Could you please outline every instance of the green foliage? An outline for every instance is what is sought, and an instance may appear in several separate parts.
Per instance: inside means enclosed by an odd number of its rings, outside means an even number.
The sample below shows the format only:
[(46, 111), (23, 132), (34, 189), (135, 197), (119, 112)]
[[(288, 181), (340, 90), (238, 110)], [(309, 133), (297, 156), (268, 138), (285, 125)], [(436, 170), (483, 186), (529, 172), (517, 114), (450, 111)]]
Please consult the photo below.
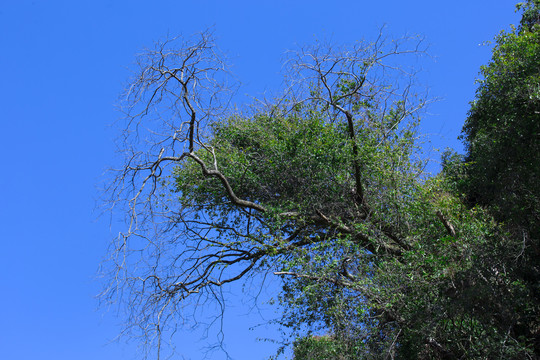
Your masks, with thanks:
[[(333, 210), (342, 203), (350, 185), (350, 175), (347, 170), (350, 160), (350, 144), (344, 131), (334, 124), (325, 124), (319, 114), (313, 113), (310, 118), (304, 119), (294, 115), (286, 117), (258, 115), (251, 119), (232, 118), (229, 122), (216, 124), (214, 128), (216, 150), (225, 158), (220, 158), (223, 170), (232, 181), (241, 197), (255, 199), (271, 207), (279, 207), (279, 211), (301, 211), (311, 205), (326, 211)], [(327, 189), (320, 193), (319, 189)]]
[(518, 11), (521, 10), (522, 12), (522, 18), (520, 22), (519, 32), (528, 31), (533, 31), (533, 27), (538, 24), (540, 24), (540, 11), (539, 13), (540, 5), (540, 0), (529, 0), (525, 2), (518, 3), (516, 7)]
[(359, 349), (357, 345), (337, 340), (327, 336), (313, 336), (297, 339), (294, 344), (294, 360), (336, 360), (359, 359), (363, 356), (363, 352)]
[[(306, 215), (311, 214), (314, 209), (337, 217), (350, 218), (359, 209), (352, 199), (354, 186), (353, 161), (360, 161), (363, 170), (362, 175), (368, 197), (375, 199), (374, 206), (378, 206), (377, 217), (396, 211), (401, 202), (406, 200), (423, 163), (412, 158), (416, 154), (415, 136), (416, 121), (396, 128), (391, 120), (397, 115), (391, 110), (388, 123), (382, 124), (373, 119), (374, 115), (358, 124), (358, 156), (354, 158), (351, 151), (353, 144), (343, 123), (328, 122), (320, 112), (310, 110), (287, 115), (272, 115), (258, 114), (249, 118), (233, 117), (225, 121), (213, 124), (212, 153), (203, 149), (199, 150), (200, 157), (211, 163), (215, 155), (220, 170), (228, 178), (238, 197), (259, 202), (270, 210), (265, 216), (289, 212), (296, 212)], [(218, 178), (206, 178), (201, 181), (199, 165), (186, 160), (175, 170), (176, 191), (181, 194), (180, 201), (186, 206), (215, 204), (214, 211), (232, 210)], [(389, 191), (380, 192), (381, 187)]]
[[(479, 83), (476, 99), (473, 103), (463, 130), (463, 136), (468, 152), (467, 157), (469, 177), (466, 192), (472, 204), (480, 204), (489, 206), (499, 219), (513, 223), (528, 230), (532, 236), (538, 239), (540, 232), (538, 217), (538, 209), (540, 205), (540, 164), (537, 160), (536, 154), (540, 153), (540, 142), (538, 136), (540, 130), (540, 26), (524, 26), (521, 31), (503, 32), (498, 36), (491, 62), (481, 70), (483, 78)], [(526, 10), (523, 22), (529, 24), (539, 13), (538, 1), (530, 1), (521, 8)]]
[[(481, 329), (481, 334), (503, 335), (510, 334), (514, 342), (510, 350), (522, 354), (517, 350), (520, 346), (537, 355), (540, 351), (540, 220), (539, 211), (540, 205), (540, 162), (537, 155), (540, 151), (540, 24), (540, 1), (532, 0), (517, 5), (523, 13), (519, 28), (508, 32), (502, 32), (497, 36), (492, 58), (489, 64), (481, 68), (482, 79), (464, 127), (462, 137), (467, 148), (467, 154), (463, 162), (456, 154), (446, 153), (443, 159), (443, 172), (451, 184), (451, 192), (465, 199), (469, 207), (483, 206), (504, 230), (504, 234), (490, 238), (486, 249), (480, 249), (478, 259), (481, 263), (475, 265), (474, 270), (497, 268), (499, 280), (487, 287), (483, 286), (478, 290), (487, 289), (495, 301), (484, 311), (495, 315), (488, 326), (475, 322), (475, 328)], [(502, 329), (505, 323), (508, 329), (506, 333)], [(520, 358), (516, 355), (508, 358)]]
[[(417, 199), (408, 210), (415, 222), (410, 224), (409, 241), (414, 246), (400, 257), (375, 256), (357, 249), (354, 267), (355, 281), (346, 286), (329, 280), (339, 278), (340, 263), (322, 261), (321, 255), (314, 259), (313, 252), (306, 256), (309, 260), (297, 266), (313, 276), (286, 283), (282, 300), (287, 308), (284, 325), (300, 330), (302, 325), (317, 331), (331, 329), (331, 336), (323, 339), (306, 336), (296, 342), (295, 360), (309, 359), (310, 354), (324, 354), (329, 359), (377, 359), (392, 354), (404, 359), (487, 358), (519, 359), (534, 355), (531, 338), (519, 338), (517, 327), (534, 320), (535, 303), (529, 291), (515, 275), (512, 266), (521, 249), (503, 231), (485, 210), (479, 208), (467, 209), (459, 198), (450, 194), (451, 185), (441, 176), (428, 181), (420, 189)], [(443, 213), (446, 221), (456, 225), (456, 235), (452, 236), (436, 217), (437, 212)], [(354, 247), (350, 242), (342, 241), (340, 245), (353, 255)], [(339, 348), (341, 357), (332, 357)], [(349, 352), (353, 345), (357, 352)]]
[[(296, 117), (271, 117), (264, 115), (257, 115), (252, 118), (231, 118), (225, 122), (214, 124), (214, 138), (211, 144), (221, 170), (230, 180), (238, 196), (249, 199), (254, 199), (271, 207), (279, 207), (279, 211), (297, 211), (309, 204), (328, 207), (339, 201), (349, 181), (346, 166), (349, 157), (348, 144), (345, 134), (334, 125), (326, 125), (316, 116), (306, 121)], [(178, 168), (177, 173), (178, 189), (186, 200), (190, 198), (193, 203), (210, 202), (222, 204), (218, 197), (226, 198), (226, 194), (217, 179), (207, 179), (203, 185), (193, 186), (193, 182), (199, 182), (199, 167), (191, 163), (187, 169)], [(316, 190), (329, 187), (328, 193), (337, 197), (319, 197)], [(211, 154), (202, 149), (201, 154), (210, 160)]]
[[(404, 331), (400, 351), (407, 358), (443, 358), (447, 357), (486, 358), (521, 358), (529, 354), (530, 340), (516, 341), (515, 325), (524, 319), (533, 320), (531, 295), (519, 285), (510, 267), (519, 250), (485, 211), (480, 208), (466, 209), (459, 199), (449, 194), (450, 187), (442, 181), (435, 179), (427, 183), (426, 196), (435, 196), (430, 205), (444, 214), (446, 220), (456, 225), (456, 236), (451, 236), (427, 223), (418, 224), (418, 236), (422, 239), (413, 250), (405, 255), (406, 262), (393, 262), (393, 267), (385, 272), (397, 277), (394, 282), (399, 282), (399, 274), (409, 274), (400, 284), (408, 291), (403, 292), (393, 291), (403, 297), (396, 302), (396, 312), (403, 315), (408, 325)], [(442, 346), (426, 346), (426, 338), (428, 343), (432, 339)], [(433, 213), (425, 210), (424, 214)]]
[[(418, 189), (413, 203), (402, 204), (401, 210), (411, 215), (407, 220), (410, 230), (407, 235), (414, 247), (399, 259), (370, 256), (348, 239), (311, 248), (303, 261), (295, 259), (294, 269), (314, 276), (286, 283), (282, 300), (287, 307), (288, 327), (294, 328), (296, 324), (315, 326), (319, 324), (318, 329), (331, 328), (335, 338), (344, 343), (361, 346), (365, 358), (376, 357), (399, 339), (399, 347), (396, 351), (406, 358), (440, 358), (441, 354), (425, 345), (426, 339), (439, 339), (447, 354), (460, 354), (472, 358), (499, 356), (510, 358), (525, 356), (529, 352), (527, 343), (516, 342), (510, 335), (511, 329), (523, 315), (532, 320), (532, 306), (527, 291), (508, 274), (501, 274), (507, 263), (519, 254), (519, 248), (512, 245), (486, 212), (479, 208), (468, 210), (457, 197), (450, 195), (451, 185), (442, 178), (435, 178)], [(332, 260), (339, 253), (357, 256), (354, 270), (359, 279), (348, 287), (320, 280), (321, 276), (328, 279), (339, 277), (340, 263)], [(460, 224), (457, 236), (450, 236), (444, 226), (435, 217), (436, 211), (443, 212), (450, 223)], [(305, 341), (314, 349), (328, 345), (328, 351), (333, 351), (337, 343)], [(342, 357), (356, 359), (360, 355)], [(313, 281), (316, 273), (319, 277), (319, 281)]]

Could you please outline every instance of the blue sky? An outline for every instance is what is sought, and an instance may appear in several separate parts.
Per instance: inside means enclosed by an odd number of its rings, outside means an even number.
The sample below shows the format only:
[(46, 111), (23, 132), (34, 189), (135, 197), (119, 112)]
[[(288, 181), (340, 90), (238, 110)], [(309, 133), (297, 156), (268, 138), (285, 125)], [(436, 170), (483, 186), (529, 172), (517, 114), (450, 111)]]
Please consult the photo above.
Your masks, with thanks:
[[(458, 136), (475, 89), (474, 82), (480, 66), (490, 59), (490, 47), (479, 45), (518, 20), (513, 1), (504, 0), (410, 1), (304, 1), (132, 0), (61, 1), (57, 0), (3, 0), (0, 7), (0, 122), (1, 126), (0, 209), (0, 279), (2, 286), (0, 301), (0, 359), (31, 359), (134, 359), (137, 355), (137, 342), (108, 344), (120, 330), (115, 312), (98, 309), (94, 296), (100, 291), (101, 283), (95, 279), (99, 263), (118, 224), (97, 216), (94, 210), (100, 194), (98, 189), (104, 170), (115, 162), (113, 138), (117, 135), (111, 124), (121, 116), (114, 107), (138, 52), (166, 35), (191, 34), (213, 26), (218, 44), (230, 57), (234, 71), (244, 85), (239, 96), (276, 90), (281, 82), (280, 61), (285, 51), (301, 44), (330, 38), (339, 43), (351, 43), (358, 39), (374, 37), (385, 23), (388, 35), (418, 34), (425, 37), (434, 60), (425, 62), (423, 80), (429, 85), (431, 95), (442, 99), (431, 106), (422, 126), (423, 131), (431, 135), (433, 148), (461, 147)], [(242, 303), (238, 289), (233, 289), (230, 314), (225, 325), (229, 355), (238, 360), (262, 359), (275, 348), (270, 344), (257, 342), (256, 337), (275, 332), (272, 328), (248, 329), (264, 321)], [(196, 343), (197, 334), (180, 334), (177, 349), (187, 358), (200, 359), (202, 342)], [(222, 359), (224, 355), (217, 353), (210, 358)]]

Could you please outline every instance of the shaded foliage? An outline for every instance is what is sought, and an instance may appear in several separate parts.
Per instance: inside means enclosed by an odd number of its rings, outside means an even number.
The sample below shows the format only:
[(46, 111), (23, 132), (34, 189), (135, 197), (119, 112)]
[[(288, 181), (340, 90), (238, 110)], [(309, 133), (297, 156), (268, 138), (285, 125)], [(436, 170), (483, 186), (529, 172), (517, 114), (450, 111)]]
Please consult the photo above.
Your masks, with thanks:
[[(522, 299), (526, 304), (516, 310), (515, 335), (532, 340), (536, 355), (540, 352), (540, 213), (540, 162), (537, 155), (540, 151), (540, 31), (540, 3), (536, 0), (518, 4), (518, 9), (524, 11), (519, 28), (498, 34), (490, 63), (481, 69), (482, 79), (464, 127), (462, 137), (467, 148), (467, 153), (463, 163), (454, 158), (445, 168), (454, 174), (448, 177), (457, 184), (456, 190), (464, 196), (470, 206), (483, 205), (504, 228), (511, 243), (520, 249), (515, 258), (507, 258), (501, 262), (521, 287)], [(497, 259), (505, 259), (504, 255)]]

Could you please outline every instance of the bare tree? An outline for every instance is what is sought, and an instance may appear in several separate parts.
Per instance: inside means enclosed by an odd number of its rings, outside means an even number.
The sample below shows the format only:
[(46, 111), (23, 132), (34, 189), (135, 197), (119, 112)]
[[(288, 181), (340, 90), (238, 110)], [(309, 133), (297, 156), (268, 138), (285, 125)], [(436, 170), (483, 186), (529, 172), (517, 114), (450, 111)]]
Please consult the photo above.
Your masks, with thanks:
[[(304, 257), (314, 244), (347, 237), (371, 253), (398, 256), (410, 246), (402, 231), (406, 225), (398, 210), (399, 201), (390, 201), (384, 206), (376, 181), (365, 174), (366, 169), (359, 146), (366, 128), (377, 128), (374, 147), (383, 147), (392, 141), (390, 137), (415, 122), (416, 115), (426, 101), (414, 97), (411, 91), (413, 74), (406, 71), (394, 58), (399, 55), (423, 53), (420, 40), (389, 42), (380, 37), (373, 43), (360, 43), (348, 49), (337, 49), (323, 43), (291, 52), (286, 61), (286, 90), (281, 98), (269, 101), (247, 115), (236, 112), (231, 100), (237, 85), (229, 72), (225, 58), (216, 47), (211, 33), (206, 32), (189, 39), (176, 38), (157, 43), (154, 49), (145, 51), (138, 59), (138, 69), (126, 91), (122, 108), (126, 115), (120, 143), (124, 159), (108, 189), (111, 208), (118, 209), (125, 215), (126, 229), (111, 244), (110, 257), (106, 265), (110, 282), (103, 295), (108, 301), (124, 303), (128, 312), (126, 333), (143, 338), (146, 345), (161, 352), (163, 335), (173, 333), (180, 327), (197, 325), (194, 308), (213, 302), (220, 304), (225, 301), (221, 289), (224, 285), (261, 274), (274, 273), (280, 276), (307, 277), (315, 275), (290, 269), (284, 272), (283, 263), (297, 253)], [(350, 144), (352, 167), (341, 182), (334, 180), (341, 200), (328, 201), (334, 194), (322, 197), (326, 187), (310, 193), (302, 185), (312, 180), (303, 178), (295, 171), (275, 174), (279, 181), (247, 186), (243, 182), (244, 176), (235, 173), (252, 171), (247, 164), (227, 160), (227, 147), (217, 139), (216, 128), (231, 121), (261, 114), (271, 119), (306, 113), (307, 109), (323, 114), (327, 123), (346, 125), (345, 141)], [(305, 199), (314, 199), (308, 206), (278, 206), (291, 203), (285, 194), (290, 190), (302, 192)], [(357, 275), (347, 270), (345, 277), (338, 272), (331, 278), (324, 274), (324, 280), (352, 287)], [(400, 181), (398, 175), (409, 159), (392, 164), (395, 178), (387, 179), (389, 184)], [(350, 254), (343, 253), (341, 263), (350, 262)]]

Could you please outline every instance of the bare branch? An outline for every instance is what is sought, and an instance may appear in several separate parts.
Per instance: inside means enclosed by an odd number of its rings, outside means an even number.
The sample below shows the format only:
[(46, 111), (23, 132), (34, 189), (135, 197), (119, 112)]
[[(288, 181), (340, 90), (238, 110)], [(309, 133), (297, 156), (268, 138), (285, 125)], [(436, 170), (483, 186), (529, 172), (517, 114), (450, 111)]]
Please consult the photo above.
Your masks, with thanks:
[(445, 227), (447, 231), (450, 236), (454, 237), (456, 236), (456, 232), (454, 228), (454, 227), (442, 213), (441, 211), (436, 211), (436, 214), (441, 221)]

